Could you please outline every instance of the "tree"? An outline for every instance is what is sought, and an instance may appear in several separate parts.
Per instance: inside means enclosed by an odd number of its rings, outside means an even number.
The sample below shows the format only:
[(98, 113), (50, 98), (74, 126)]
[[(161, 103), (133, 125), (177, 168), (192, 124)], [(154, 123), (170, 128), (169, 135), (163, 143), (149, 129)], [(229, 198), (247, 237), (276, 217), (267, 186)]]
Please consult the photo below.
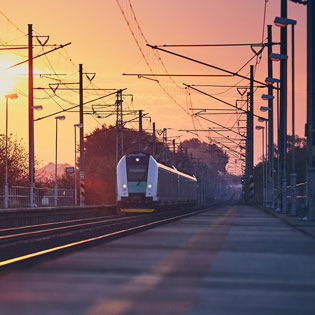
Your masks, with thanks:
[[(20, 140), (14, 139), (11, 133), (8, 137), (8, 180), (9, 186), (16, 185), (26, 185), (28, 182), (28, 155), (22, 143), (22, 139)], [(5, 156), (6, 140), (5, 135), (0, 135), (0, 180), (1, 184), (4, 183), (5, 177)]]
[(225, 168), (228, 162), (229, 158), (227, 154), (220, 148), (214, 144), (210, 144), (203, 142), (196, 138), (191, 139), (183, 141), (181, 144), (184, 150), (187, 150), (188, 154), (197, 159), (201, 159), (207, 166), (211, 170), (215, 173), (219, 171), (226, 173), (226, 169)]
[[(159, 141), (154, 141), (153, 136), (145, 132), (141, 133), (141, 143), (139, 147), (140, 137), (139, 132), (131, 129), (124, 128), (123, 132), (124, 146), (124, 154), (140, 151), (150, 154), (154, 152), (156, 159), (170, 166), (174, 165), (178, 169), (201, 177), (201, 175), (206, 176), (213, 181), (218, 170), (225, 173), (225, 166), (228, 160), (227, 155), (219, 148), (214, 145), (209, 145), (201, 142), (197, 139), (188, 140), (181, 143), (179, 151), (175, 153), (170, 150), (167, 145)], [(85, 145), (85, 172), (86, 204), (114, 204), (116, 200), (116, 127), (103, 125), (101, 128), (98, 128), (86, 136)], [(219, 163), (214, 163), (217, 158), (221, 159)], [(208, 151), (199, 154), (200, 150)], [(204, 161), (201, 161), (202, 157)]]
[[(296, 136), (295, 139), (295, 156), (296, 164), (295, 162), (296, 180), (297, 184), (306, 182), (306, 139)], [(262, 177), (263, 179), (262, 170), (262, 163), (260, 163), (255, 166), (254, 172), (255, 202), (260, 203), (262, 202)], [(287, 138), (287, 146), (288, 150), (286, 156), (286, 170), (287, 180), (288, 186), (290, 182), (290, 178), (292, 155), (292, 136), (288, 135)], [(278, 148), (275, 144), (274, 148), (275, 156), (274, 155), (275, 175), (275, 182), (277, 179), (278, 165), (278, 161), (277, 157), (278, 153)]]

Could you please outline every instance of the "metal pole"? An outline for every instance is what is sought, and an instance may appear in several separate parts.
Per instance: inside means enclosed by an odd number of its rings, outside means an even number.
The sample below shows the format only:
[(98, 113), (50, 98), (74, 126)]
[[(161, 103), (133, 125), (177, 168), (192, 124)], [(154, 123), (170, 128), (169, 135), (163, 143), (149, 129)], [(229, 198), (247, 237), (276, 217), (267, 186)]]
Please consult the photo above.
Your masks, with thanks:
[(262, 130), (262, 176), (263, 174), (262, 179), (263, 179), (262, 181), (263, 183), (262, 188), (263, 202), (263, 206), (265, 206), (265, 165), (264, 148), (264, 128), (260, 130)]
[(309, 0), (307, 6), (307, 196), (308, 218), (310, 220), (315, 220), (315, 77), (314, 79), (315, 71), (315, 61), (314, 63), (315, 55), (315, 42), (314, 38), (315, 28), (315, 23), (314, 19), (315, 13), (315, 4), (314, 0)]
[(33, 96), (33, 47), (32, 24), (28, 24), (28, 68), (29, 72), (28, 77), (28, 98), (29, 106), (28, 110), (29, 114), (29, 174), (30, 196), (30, 207), (33, 208), (34, 206), (34, 126), (33, 105), (33, 101), (34, 103)]
[(167, 157), (167, 128), (164, 128), (163, 131), (163, 156), (162, 154), (163, 158), (163, 160), (165, 163), (167, 159), (166, 155)]
[(249, 129), (249, 114), (250, 116), (249, 109), (249, 100), (250, 94), (248, 91), (247, 96), (247, 104), (246, 123), (246, 158), (245, 177), (245, 185), (244, 189), (245, 201), (246, 205), (249, 201), (249, 154), (249, 136), (248, 136), (250, 132)]
[[(115, 150), (115, 164), (117, 167), (118, 161), (118, 120), (116, 120), (116, 135)], [(117, 112), (118, 111), (118, 107), (117, 106)], [(118, 112), (117, 113), (118, 116)]]
[(292, 24), (291, 35), (292, 35), (291, 39), (292, 53), (291, 60), (292, 58), (292, 140), (291, 155), (292, 153), (291, 160), (291, 172), (290, 176), (291, 194), (291, 215), (296, 216), (296, 178), (295, 157), (295, 66), (294, 62), (295, 62), (294, 48), (295, 44), (294, 37), (294, 24)]
[(156, 153), (156, 147), (155, 149), (156, 143), (156, 133), (155, 126), (155, 122), (153, 122), (153, 148), (152, 153), (154, 158)]
[[(271, 209), (274, 209), (275, 205), (274, 191), (275, 187), (274, 170), (274, 134), (273, 130), (274, 126), (273, 121), (274, 112), (273, 107), (273, 100), (271, 97), (268, 101), (268, 107), (272, 109), (268, 111), (268, 133), (269, 141), (268, 160), (269, 164), (268, 185), (270, 205)], [(268, 33), (268, 57), (272, 53), (272, 25), (267, 25)], [(268, 58), (268, 77), (273, 78), (273, 64), (272, 59)], [(268, 88), (268, 95), (273, 95), (273, 88), (271, 84)]]
[(4, 187), (5, 191), (4, 208), (8, 208), (8, 97), (6, 97), (6, 130), (5, 155), (5, 185)]
[(58, 134), (57, 130), (58, 124), (58, 120), (56, 117), (56, 134), (55, 157), (55, 177), (54, 194), (54, 205), (57, 206), (58, 206), (58, 194), (57, 177), (57, 138)]
[(74, 204), (77, 205), (77, 167), (76, 163), (77, 165), (76, 159), (77, 161), (76, 156), (76, 126), (74, 126), (74, 158), (75, 156), (74, 163), (74, 188), (75, 186), (74, 191), (74, 196), (75, 200)]
[(281, 211), (281, 173), (280, 154), (280, 108), (280, 97), (279, 84), (277, 81), (277, 127), (278, 145), (277, 164), (277, 185), (276, 204), (276, 211), (279, 212)]
[(142, 110), (139, 110), (139, 137), (138, 149), (139, 153), (141, 151), (142, 131)]
[[(287, 60), (285, 59), (280, 61), (280, 79), (281, 83), (280, 98), (280, 134), (281, 132), (280, 141), (280, 158), (281, 168), (282, 192), (281, 196), (282, 206), (282, 213), (287, 213), (287, 189), (286, 166), (286, 156), (287, 152), (286, 148), (287, 136)], [(280, 27), (280, 36), (281, 42), (280, 47), (280, 51), (282, 55), (287, 55), (287, 27)], [(287, 0), (281, 0), (281, 17), (287, 18)]]
[(268, 201), (269, 203), (268, 197), (268, 193), (269, 189), (268, 184), (268, 170), (269, 172), (268, 165), (268, 135), (267, 137), (268, 129), (268, 120), (266, 120), (265, 129), (265, 206), (268, 207), (269, 207)]
[[(253, 86), (254, 80), (254, 67), (252, 64), (250, 67), (250, 104), (248, 120), (248, 129), (247, 129), (249, 133), (247, 135), (248, 139), (249, 151), (249, 165), (248, 163), (249, 171), (249, 179), (253, 178), (253, 163), (254, 155), (253, 157), (254, 151), (253, 153), (254, 141), (254, 130), (253, 123), (254, 103), (254, 84)], [(252, 187), (249, 187), (249, 193), (250, 194), (249, 198), (250, 198), (249, 202), (252, 202), (254, 191), (251, 191)], [(250, 186), (251, 182), (249, 185)]]
[(79, 110), (80, 123), (82, 126), (80, 129), (80, 206), (84, 206), (85, 204), (85, 177), (84, 156), (84, 128), (83, 101), (83, 69), (82, 64), (79, 64), (79, 104), (80, 112)]

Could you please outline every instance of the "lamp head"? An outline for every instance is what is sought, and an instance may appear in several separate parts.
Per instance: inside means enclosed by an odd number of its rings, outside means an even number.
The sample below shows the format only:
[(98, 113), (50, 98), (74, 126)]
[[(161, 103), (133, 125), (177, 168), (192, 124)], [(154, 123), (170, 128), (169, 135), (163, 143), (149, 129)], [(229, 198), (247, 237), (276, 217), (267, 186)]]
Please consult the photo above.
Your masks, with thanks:
[(280, 80), (275, 78), (270, 77), (266, 77), (265, 82), (265, 83), (269, 85), (273, 85), (275, 83), (280, 83)]
[(269, 120), (267, 119), (262, 117), (258, 117), (258, 121), (260, 122), (264, 122)]
[(38, 111), (40, 111), (44, 108), (43, 107), (42, 105), (35, 105), (37, 106), (33, 106), (33, 110), (34, 109)]
[(288, 56), (286, 55), (274, 53), (271, 53), (269, 56), (269, 57), (272, 61), (276, 61), (277, 62), (283, 60), (287, 60), (288, 58)]
[(274, 24), (279, 27), (284, 27), (288, 25), (296, 25), (297, 21), (295, 20), (282, 17), (276, 17), (274, 21)]
[(18, 98), (18, 94), (16, 93), (12, 93), (14, 94), (9, 94), (5, 95), (5, 98), (16, 99)]
[(66, 117), (63, 115), (61, 116), (56, 116), (55, 119), (58, 120), (65, 120)]
[(273, 110), (272, 109), (272, 108), (264, 106), (261, 106), (260, 109), (260, 111), (264, 112), (269, 111)]
[(263, 100), (273, 100), (274, 98), (274, 96), (272, 95), (266, 94), (262, 94), (261, 97)]

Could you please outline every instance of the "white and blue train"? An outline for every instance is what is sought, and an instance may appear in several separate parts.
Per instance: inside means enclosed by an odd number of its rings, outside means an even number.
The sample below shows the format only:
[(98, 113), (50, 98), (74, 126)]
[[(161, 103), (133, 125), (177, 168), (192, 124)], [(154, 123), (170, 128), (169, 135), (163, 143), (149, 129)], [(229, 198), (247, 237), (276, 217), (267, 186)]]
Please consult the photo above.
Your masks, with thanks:
[(183, 205), (195, 205), (197, 202), (197, 179), (193, 176), (180, 172), (174, 167), (169, 167), (157, 162), (152, 156), (144, 153), (132, 153), (122, 157), (117, 166), (117, 200), (118, 206), (121, 212), (152, 212), (159, 209), (174, 206)]

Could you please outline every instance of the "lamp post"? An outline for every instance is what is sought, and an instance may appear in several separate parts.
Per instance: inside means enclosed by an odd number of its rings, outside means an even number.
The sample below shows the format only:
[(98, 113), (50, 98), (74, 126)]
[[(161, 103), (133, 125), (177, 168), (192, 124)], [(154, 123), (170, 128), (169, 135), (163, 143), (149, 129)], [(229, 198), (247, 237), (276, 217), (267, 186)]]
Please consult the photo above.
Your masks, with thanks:
[(296, 179), (295, 156), (295, 70), (295, 53), (294, 48), (295, 44), (294, 31), (294, 27), (298, 21), (282, 17), (276, 17), (274, 21), (274, 25), (281, 27), (286, 27), (291, 24), (291, 48), (292, 48), (291, 52), (292, 56), (291, 55), (292, 69), (292, 125), (292, 143), (291, 152), (292, 156), (291, 161), (291, 171), (290, 175), (291, 193), (291, 215), (296, 216)]
[[(277, 165), (277, 194), (274, 193), (275, 187), (274, 166), (274, 149), (273, 142), (271, 146), (269, 143), (269, 146), (272, 151), (271, 155), (270, 153), (271, 159), (271, 167), (270, 172), (272, 189), (271, 202), (271, 208), (274, 209), (275, 207), (275, 199), (276, 201), (276, 211), (280, 211), (280, 195), (279, 193), (281, 189), (280, 180), (280, 176), (279, 157), (279, 153), (278, 151)], [(276, 78), (270, 77), (266, 77), (265, 82), (266, 84), (271, 85), (275, 84), (276, 82), (277, 98), (277, 109), (276, 107), (277, 113), (277, 127), (278, 145), (278, 149), (279, 151), (279, 125), (280, 127), (279, 120), (279, 88), (280, 80)], [(273, 112), (271, 116), (272, 118), (273, 116)], [(270, 129), (270, 125), (269, 123), (269, 127)]]
[[(279, 178), (279, 189), (280, 187), (280, 177), (282, 183), (281, 187), (282, 187), (280, 196), (281, 196), (282, 205), (281, 209), (284, 214), (287, 210), (287, 195), (286, 164), (286, 140), (287, 138), (286, 131), (287, 130), (286, 125), (286, 75), (284, 75), (285, 81), (284, 87), (281, 86), (281, 90), (285, 88), (285, 91), (282, 91), (282, 100), (280, 96), (280, 102), (278, 110), (278, 116), (279, 120), (278, 127), (278, 139), (279, 161), (279, 166), (278, 170)], [(284, 70), (282, 71), (286, 73), (286, 63), (288, 56), (283, 54), (272, 53), (268, 56), (272, 61), (279, 62), (283, 63), (282, 67), (285, 68), (285, 72)], [(280, 168), (281, 170), (281, 177), (280, 174)], [(280, 80), (282, 84), (283, 82)], [(279, 99), (279, 97), (276, 98)]]
[(265, 122), (265, 160), (264, 165), (265, 163), (264, 172), (264, 189), (265, 193), (264, 198), (264, 206), (269, 207), (270, 205), (270, 187), (268, 184), (268, 176), (270, 165), (269, 166), (268, 153), (268, 139), (267, 135), (268, 129), (268, 124), (269, 122), (267, 118), (259, 117), (258, 120), (260, 122)]
[(55, 116), (56, 122), (56, 139), (55, 156), (55, 177), (54, 194), (54, 205), (57, 206), (58, 204), (58, 192), (57, 175), (57, 149), (58, 131), (58, 120), (64, 120), (65, 118), (65, 116), (57, 116), (56, 118)]
[(264, 150), (264, 129), (266, 129), (262, 126), (256, 126), (256, 130), (262, 130), (262, 176), (263, 174), (262, 183), (263, 183), (262, 188), (263, 201), (263, 205), (264, 205), (265, 197), (265, 189), (264, 185), (265, 181), (264, 167), (265, 169), (264, 163), (265, 165)]
[(19, 96), (15, 93), (13, 94), (9, 94), (5, 95), (6, 101), (6, 137), (5, 156), (5, 175), (4, 194), (4, 208), (8, 208), (8, 99), (17, 99), (18, 97)]
[(76, 155), (76, 128), (82, 128), (83, 126), (82, 122), (77, 124), (74, 124), (74, 157), (75, 155), (74, 164), (74, 182), (75, 180), (74, 187), (75, 187), (74, 190), (75, 205), (77, 205), (77, 178)]

